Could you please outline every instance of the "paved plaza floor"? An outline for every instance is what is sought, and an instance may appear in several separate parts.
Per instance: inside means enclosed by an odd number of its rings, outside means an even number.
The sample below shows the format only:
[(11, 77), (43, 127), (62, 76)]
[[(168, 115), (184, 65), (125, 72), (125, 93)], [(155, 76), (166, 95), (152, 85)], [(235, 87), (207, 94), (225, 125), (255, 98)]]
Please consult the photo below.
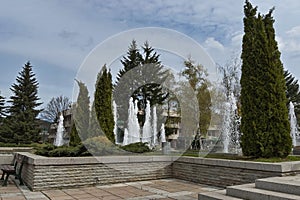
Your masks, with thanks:
[(205, 185), (198, 184), (176, 179), (163, 179), (147, 181), (133, 182), (118, 184), (99, 186), (86, 187), (62, 189), (50, 190), (36, 192), (32, 192), (25, 186), (20, 186), (17, 180), (10, 179), (7, 187), (0, 186), (0, 200), (44, 200), (48, 199), (55, 200), (70, 200), (74, 199), (87, 200), (119, 200), (121, 199), (138, 200), (170, 199), (169, 200), (175, 199), (180, 200), (194, 200), (198, 198), (198, 193), (206, 192), (221, 189)]

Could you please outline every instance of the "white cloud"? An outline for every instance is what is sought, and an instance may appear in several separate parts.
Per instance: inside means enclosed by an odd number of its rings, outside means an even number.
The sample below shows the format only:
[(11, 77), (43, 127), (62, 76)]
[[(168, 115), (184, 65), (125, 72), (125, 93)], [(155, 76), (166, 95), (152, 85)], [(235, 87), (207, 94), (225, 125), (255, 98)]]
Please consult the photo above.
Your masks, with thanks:
[(287, 31), (286, 32), (287, 36), (291, 37), (298, 38), (300, 37), (300, 26), (296, 26), (291, 29)]
[(231, 39), (231, 45), (232, 47), (240, 49), (242, 44), (242, 40), (244, 33), (241, 33), (240, 31), (238, 32), (233, 34), (232, 38)]
[(275, 39), (277, 42), (279, 50), (282, 51), (285, 49), (285, 44), (283, 40), (280, 36), (275, 36)]
[(224, 51), (224, 47), (219, 41), (215, 40), (216, 39), (212, 37), (208, 37), (205, 41), (204, 43), (204, 47), (207, 49), (217, 50), (220, 51)]

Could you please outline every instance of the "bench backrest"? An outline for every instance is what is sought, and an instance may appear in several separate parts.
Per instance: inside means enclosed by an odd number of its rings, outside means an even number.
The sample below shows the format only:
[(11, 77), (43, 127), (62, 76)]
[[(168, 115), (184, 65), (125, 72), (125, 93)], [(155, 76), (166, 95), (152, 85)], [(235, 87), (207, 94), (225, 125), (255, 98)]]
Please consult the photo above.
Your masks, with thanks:
[(25, 156), (20, 156), (19, 154), (19, 157), (16, 157), (16, 161), (14, 166), (16, 175), (21, 176), (22, 170), (24, 164), (25, 158)]

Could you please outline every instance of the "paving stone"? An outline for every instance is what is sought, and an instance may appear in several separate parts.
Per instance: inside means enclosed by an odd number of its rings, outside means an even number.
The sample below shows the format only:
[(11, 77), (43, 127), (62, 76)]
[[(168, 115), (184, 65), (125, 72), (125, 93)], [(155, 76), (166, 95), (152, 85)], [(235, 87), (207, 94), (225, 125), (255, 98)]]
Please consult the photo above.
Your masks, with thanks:
[(16, 196), (14, 197), (3, 197), (0, 199), (5, 200), (25, 200), (27, 199), (23, 196)]
[(66, 195), (66, 193), (60, 190), (49, 190), (47, 191), (43, 191), (43, 192), (46, 196), (53, 197), (62, 196)]
[(108, 195), (110, 196), (105, 196), (101, 199), (104, 200), (119, 200), (123, 199), (119, 197), (114, 195)]
[(83, 199), (94, 198), (96, 197), (90, 194), (77, 194), (75, 195), (69, 195), (75, 199)]
[(70, 196), (68, 196), (64, 195), (66, 196), (61, 196), (51, 197), (51, 200), (73, 200), (74, 198)]
[(173, 199), (184, 199), (188, 200), (193, 199), (197, 199), (197, 194), (200, 192), (206, 191), (214, 188), (204, 185), (199, 185), (185, 181), (174, 179), (161, 179), (159, 180), (145, 181), (131, 182), (119, 184), (114, 184), (99, 186), (91, 186), (79, 188), (58, 189), (52, 190), (47, 190), (40, 192), (32, 192), (25, 186), (19, 186), (17, 181), (16, 185), (13, 180), (9, 180), (11, 184), (6, 187), (0, 187), (0, 200), (44, 200), (48, 199), (55, 200), (74, 200), (78, 199), (91, 200), (109, 200), (130, 199), (134, 200)]

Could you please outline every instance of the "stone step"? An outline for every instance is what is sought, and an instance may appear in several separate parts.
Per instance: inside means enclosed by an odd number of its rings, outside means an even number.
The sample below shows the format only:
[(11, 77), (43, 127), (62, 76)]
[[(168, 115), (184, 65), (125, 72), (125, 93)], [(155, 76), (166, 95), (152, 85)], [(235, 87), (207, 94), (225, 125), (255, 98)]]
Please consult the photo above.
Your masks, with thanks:
[(255, 187), (261, 189), (262, 189), (279, 192), (291, 194), (300, 195), (300, 175), (296, 175), (298, 176), (277, 177), (267, 178), (263, 179), (259, 179), (255, 181)]
[(201, 193), (198, 194), (198, 200), (240, 200), (242, 199), (234, 197), (226, 196), (226, 190), (218, 190), (216, 191)]
[(226, 191), (226, 195), (235, 197), (243, 199), (252, 200), (299, 200), (300, 198), (300, 196), (291, 194), (287, 194), (273, 191), (266, 190), (255, 188), (255, 184), (254, 183), (250, 183), (252, 184), (249, 184), (234, 186), (227, 187)]

